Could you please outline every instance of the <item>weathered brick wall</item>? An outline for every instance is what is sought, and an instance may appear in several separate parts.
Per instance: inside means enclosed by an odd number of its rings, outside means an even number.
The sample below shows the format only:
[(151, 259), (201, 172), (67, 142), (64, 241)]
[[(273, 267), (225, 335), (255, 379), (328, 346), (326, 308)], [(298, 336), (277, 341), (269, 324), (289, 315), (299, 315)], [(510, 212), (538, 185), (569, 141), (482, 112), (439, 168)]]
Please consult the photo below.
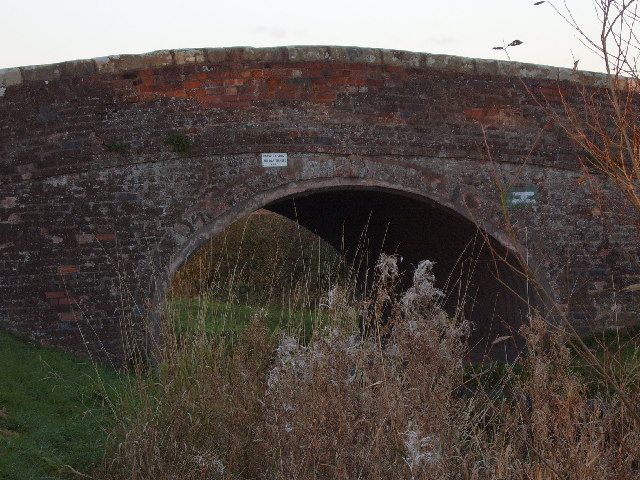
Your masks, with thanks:
[[(546, 109), (561, 110), (559, 91), (570, 102), (581, 103), (576, 79), (597, 89), (601, 78), (594, 74), (577, 73), (549, 67), (382, 50), (329, 47), (290, 47), (263, 49), (240, 48), (158, 52), (147, 55), (114, 57), (0, 71), (0, 324), (45, 343), (83, 353), (87, 348), (100, 358), (119, 350), (122, 318), (141, 323), (158, 304), (173, 272), (202, 241), (240, 216), (286, 196), (327, 188), (381, 188), (428, 200), (476, 224), (508, 248), (528, 259), (536, 275), (578, 328), (585, 328), (589, 319), (621, 323), (634, 321), (639, 306), (636, 297), (618, 290), (639, 280), (637, 222), (604, 178), (585, 180), (575, 154)], [(505, 214), (498, 185), (536, 185), (537, 203)], [(288, 167), (268, 170), (260, 165), (260, 152), (288, 152)], [(193, 142), (188, 151), (176, 152), (168, 140), (177, 133)], [(619, 307), (611, 311), (614, 290)]]

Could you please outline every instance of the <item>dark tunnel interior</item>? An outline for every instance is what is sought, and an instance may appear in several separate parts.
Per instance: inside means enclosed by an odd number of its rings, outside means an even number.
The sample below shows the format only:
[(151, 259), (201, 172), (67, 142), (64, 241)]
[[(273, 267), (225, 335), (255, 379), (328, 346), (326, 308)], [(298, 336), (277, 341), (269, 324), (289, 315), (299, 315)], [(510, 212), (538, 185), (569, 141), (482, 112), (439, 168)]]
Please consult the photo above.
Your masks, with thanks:
[[(486, 358), (511, 361), (522, 349), (522, 341), (517, 332), (535, 303), (528, 293), (526, 282), (516, 259), (509, 255), (504, 247), (480, 232), (476, 225), (458, 214), (437, 205), (399, 194), (375, 190), (352, 189), (320, 191), (274, 202), (264, 208), (296, 221), (329, 242), (349, 260), (366, 257), (366, 267), (370, 272), (380, 253), (397, 254), (402, 258), (400, 265), (404, 278), (410, 279), (414, 268), (423, 258), (436, 262), (434, 269), (438, 285), (446, 294), (445, 309), (450, 313), (455, 312), (459, 305), (464, 305), (463, 314), (471, 321), (472, 332), (469, 340), (472, 361), (477, 361)], [(496, 338), (511, 337), (495, 343)]]

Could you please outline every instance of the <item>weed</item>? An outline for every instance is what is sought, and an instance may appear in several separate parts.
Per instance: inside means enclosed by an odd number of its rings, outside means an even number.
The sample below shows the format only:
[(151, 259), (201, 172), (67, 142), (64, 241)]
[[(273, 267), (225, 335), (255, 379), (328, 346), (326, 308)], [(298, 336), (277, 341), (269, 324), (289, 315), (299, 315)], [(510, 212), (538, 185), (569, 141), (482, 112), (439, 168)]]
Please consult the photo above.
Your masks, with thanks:
[(173, 152), (180, 153), (187, 153), (191, 149), (192, 145), (192, 141), (186, 136), (180, 133), (172, 133), (166, 138), (165, 143), (170, 146)]
[[(371, 294), (360, 301), (341, 293), (346, 287), (333, 287), (328, 298), (317, 305), (326, 322), (316, 324), (308, 340), (294, 330), (281, 333), (268, 328), (270, 321), (265, 309), (254, 309), (243, 330), (231, 339), (206, 326), (202, 315), (196, 312), (191, 335), (177, 334), (174, 315), (168, 315), (158, 369), (151, 378), (140, 373), (125, 398), (108, 449), (104, 478), (150, 479), (249, 478), (288, 479), (292, 478), (443, 479), (537, 478), (624, 479), (640, 476), (640, 429), (615, 389), (606, 396), (589, 390), (587, 382), (573, 368), (574, 356), (563, 332), (548, 330), (548, 324), (536, 316), (523, 331), (529, 354), (515, 366), (504, 365), (487, 373), (482, 365), (470, 370), (465, 365), (469, 327), (464, 318), (450, 317), (440, 307), (442, 293), (435, 287), (430, 261), (417, 266), (411, 286), (399, 292), (395, 257), (385, 257), (379, 262)], [(624, 378), (628, 388), (639, 385), (637, 373)], [(361, 329), (361, 319), (365, 317), (370, 328)]]
[(124, 154), (129, 150), (130, 146), (127, 142), (119, 141), (110, 141), (104, 143), (104, 147), (107, 152), (113, 153)]

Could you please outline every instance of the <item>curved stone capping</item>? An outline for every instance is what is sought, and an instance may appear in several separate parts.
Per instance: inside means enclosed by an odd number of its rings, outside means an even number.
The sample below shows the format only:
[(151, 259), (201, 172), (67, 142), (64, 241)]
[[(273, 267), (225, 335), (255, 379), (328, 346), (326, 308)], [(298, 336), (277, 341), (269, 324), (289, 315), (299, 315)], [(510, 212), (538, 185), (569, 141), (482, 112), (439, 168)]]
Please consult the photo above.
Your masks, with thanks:
[(96, 74), (118, 74), (146, 68), (160, 68), (173, 65), (235, 63), (246, 61), (257, 62), (279, 62), (288, 63), (321, 62), (347, 64), (365, 64), (427, 70), (440, 70), (472, 74), (578, 82), (592, 86), (606, 86), (610, 78), (607, 74), (587, 71), (576, 71), (566, 68), (508, 61), (469, 58), (457, 56), (372, 48), (336, 46), (287, 46), (262, 48), (246, 47), (236, 47), (169, 50), (162, 50), (141, 54), (116, 55), (85, 60), (77, 60), (45, 65), (26, 66), (0, 69), (0, 89), (33, 81), (45, 81)]

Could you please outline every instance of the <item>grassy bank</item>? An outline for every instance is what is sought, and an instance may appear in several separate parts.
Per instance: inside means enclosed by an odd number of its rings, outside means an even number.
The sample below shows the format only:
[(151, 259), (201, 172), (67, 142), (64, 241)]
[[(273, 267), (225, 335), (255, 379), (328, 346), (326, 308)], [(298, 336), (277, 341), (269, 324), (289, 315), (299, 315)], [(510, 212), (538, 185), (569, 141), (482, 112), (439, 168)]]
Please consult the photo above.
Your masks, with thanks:
[[(114, 427), (114, 418), (106, 396), (117, 398), (124, 380), (116, 372), (96, 367), (59, 352), (34, 346), (0, 330), (0, 459), (0, 480), (83, 478), (74, 473), (92, 474), (102, 463), (108, 432)], [(183, 336), (195, 331), (203, 324), (209, 337), (241, 339), (246, 342), (242, 335), (258, 315), (266, 332), (289, 331), (306, 337), (320, 318), (313, 312), (290, 312), (285, 308), (230, 305), (210, 300), (196, 299), (175, 299), (169, 304), (179, 333)], [(598, 358), (614, 357), (605, 364), (618, 366), (618, 378), (636, 378), (640, 367), (640, 332), (636, 329), (618, 335), (611, 333), (589, 337), (585, 342)], [(477, 380), (492, 390), (503, 382), (504, 367), (484, 365), (478, 371), (466, 370), (466, 382)], [(587, 384), (600, 383), (594, 368), (577, 355), (570, 363)], [(270, 360), (275, 344), (263, 352), (262, 372), (271, 365)], [(182, 415), (184, 397), (179, 396), (171, 411), (173, 415)], [(206, 414), (200, 414), (206, 428), (207, 415), (223, 415), (206, 402)], [(242, 365), (248, 361), (236, 358), (238, 365), (232, 369), (243, 378)], [(124, 409), (116, 400), (117, 421), (122, 421)], [(128, 411), (129, 419), (135, 417), (135, 411)], [(269, 345), (266, 336), (261, 348)], [(240, 345), (240, 350), (246, 352), (247, 346)]]
[(65, 479), (79, 477), (72, 472), (91, 472), (102, 460), (110, 415), (105, 394), (115, 392), (121, 381), (116, 372), (103, 369), (97, 369), (89, 363), (78, 360), (60, 352), (36, 347), (5, 332), (0, 330), (0, 480)]

